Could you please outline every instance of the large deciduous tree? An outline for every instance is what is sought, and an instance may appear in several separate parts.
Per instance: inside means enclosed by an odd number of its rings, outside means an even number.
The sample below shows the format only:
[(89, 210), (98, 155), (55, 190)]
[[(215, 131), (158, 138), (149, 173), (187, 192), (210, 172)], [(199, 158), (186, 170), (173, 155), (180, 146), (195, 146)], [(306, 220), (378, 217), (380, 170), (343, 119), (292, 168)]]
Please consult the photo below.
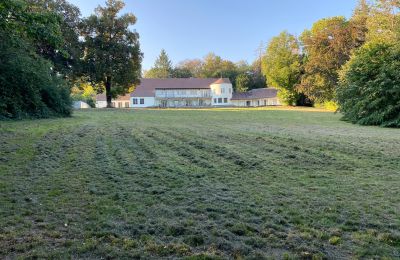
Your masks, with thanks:
[(301, 58), (299, 54), (300, 48), (296, 37), (286, 32), (282, 32), (279, 36), (273, 38), (268, 45), (267, 50), (262, 61), (262, 70), (266, 78), (268, 83), (279, 90), (279, 95), (282, 101), (287, 104), (293, 105), (297, 102), (298, 94), (295, 89), (296, 85), (299, 83), (301, 72)]
[(312, 100), (318, 103), (322, 103), (333, 100), (338, 81), (338, 70), (349, 60), (351, 53), (355, 46), (354, 40), (352, 36), (352, 31), (348, 21), (343, 17), (334, 17), (323, 19), (315, 23), (311, 30), (307, 30), (302, 34), (301, 39), (304, 46), (305, 59), (304, 72), (300, 83), (297, 88), (298, 91), (304, 93)]
[(139, 34), (135, 31), (130, 30), (130, 26), (133, 26), (136, 22), (136, 17), (130, 13), (119, 16), (119, 12), (124, 8), (124, 2), (120, 0), (107, 0), (105, 8), (100, 6), (96, 8), (95, 13), (83, 21), (81, 29), (83, 40), (84, 52), (85, 72), (92, 82), (98, 83), (106, 89), (107, 107), (111, 107), (111, 103), (112, 97), (127, 93), (132, 86), (139, 83), (141, 74), (141, 68), (142, 54), (140, 50), (139, 38)]
[(400, 16), (398, 15), (400, 6), (400, 0), (377, 0), (375, 4), (372, 6), (370, 15), (368, 16), (367, 23), (367, 27), (368, 31), (367, 36), (367, 41), (371, 41), (385, 43), (394, 43), (399, 41), (400, 20)]
[(175, 68), (184, 71), (189, 71), (192, 78), (193, 77), (200, 77), (202, 69), (202, 61), (199, 59), (186, 59), (188, 60), (181, 61)]
[(55, 48), (52, 45), (45, 41), (36, 41), (35, 44), (39, 54), (54, 63), (53, 70), (61, 74), (72, 81), (73, 77), (80, 68), (79, 65), (79, 60), (81, 56), (81, 50), (79, 42), (79, 34), (80, 12), (79, 8), (71, 4), (65, 0), (26, 0), (29, 5), (29, 10), (43, 13), (50, 12), (58, 16), (60, 20), (61, 40), (59, 48)]

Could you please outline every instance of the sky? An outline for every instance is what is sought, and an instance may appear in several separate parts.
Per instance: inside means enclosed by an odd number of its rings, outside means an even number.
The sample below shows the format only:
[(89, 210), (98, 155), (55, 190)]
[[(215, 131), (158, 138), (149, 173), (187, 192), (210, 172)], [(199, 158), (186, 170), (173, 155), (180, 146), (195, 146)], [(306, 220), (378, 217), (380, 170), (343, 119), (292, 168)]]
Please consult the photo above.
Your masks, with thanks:
[[(140, 35), (141, 50), (144, 54), (143, 69), (150, 69), (161, 50), (165, 49), (174, 64), (186, 59), (201, 58), (210, 52), (235, 62), (244, 60), (250, 63), (256, 59), (257, 50), (262, 43), (265, 45), (273, 37), (285, 30), (295, 35), (299, 35), (306, 29), (310, 28), (314, 22), (322, 18), (334, 16), (341, 16), (350, 17), (358, 0), (208, 0), (125, 0), (126, 5), (123, 12), (131, 12), (137, 17), (138, 21), (133, 27)], [(83, 16), (89, 16), (98, 5), (104, 5), (105, 0), (68, 0), (79, 7)]]

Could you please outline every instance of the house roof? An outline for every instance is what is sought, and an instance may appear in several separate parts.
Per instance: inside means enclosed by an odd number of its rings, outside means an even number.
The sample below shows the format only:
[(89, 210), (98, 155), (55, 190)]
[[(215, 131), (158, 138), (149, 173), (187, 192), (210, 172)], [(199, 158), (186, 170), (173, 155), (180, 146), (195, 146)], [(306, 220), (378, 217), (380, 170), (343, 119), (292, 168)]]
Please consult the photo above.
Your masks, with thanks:
[(247, 92), (239, 93), (233, 93), (232, 101), (233, 100), (244, 100), (255, 99), (272, 98), (276, 98), (277, 96), (278, 90), (274, 88), (263, 88), (259, 89), (254, 89)]
[(231, 83), (229, 79), (205, 78), (178, 78), (156, 79), (151, 79), (145, 78), (147, 79), (141, 79), (141, 85), (137, 86), (135, 90), (131, 95), (133, 97), (155, 97), (155, 89), (209, 89), (211, 84), (223, 84), (221, 83), (229, 84)]
[[(130, 99), (130, 94), (127, 94), (123, 96), (118, 96), (117, 99), (112, 99), (112, 101), (129, 101)], [(106, 101), (107, 99), (106, 100), (106, 95), (104, 94), (100, 94), (96, 95), (96, 101)]]
[(229, 78), (221, 78), (216, 81), (211, 84), (231, 84), (231, 83)]

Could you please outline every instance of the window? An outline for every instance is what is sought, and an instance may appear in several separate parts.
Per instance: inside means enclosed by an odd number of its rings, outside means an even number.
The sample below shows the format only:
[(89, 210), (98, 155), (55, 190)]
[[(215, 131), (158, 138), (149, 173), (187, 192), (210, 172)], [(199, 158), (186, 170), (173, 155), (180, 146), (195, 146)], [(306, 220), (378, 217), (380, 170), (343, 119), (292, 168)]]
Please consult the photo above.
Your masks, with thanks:
[(138, 104), (138, 99), (136, 98), (133, 99), (133, 104), (136, 105)]
[(221, 104), (222, 102), (222, 98), (218, 98), (218, 103)]
[(228, 103), (228, 99), (226, 98), (224, 98), (224, 103)]
[(112, 102), (111, 105), (114, 109), (115, 107), (115, 102)]
[(118, 102), (118, 108), (122, 108), (122, 102)]
[(140, 100), (140, 104), (143, 105), (144, 103), (144, 99), (142, 97)]
[(217, 98), (214, 98), (214, 103), (217, 103)]
[(129, 102), (125, 102), (125, 108), (129, 108)]
[(221, 93), (224, 94), (225, 92), (225, 88), (223, 87), (221, 87)]

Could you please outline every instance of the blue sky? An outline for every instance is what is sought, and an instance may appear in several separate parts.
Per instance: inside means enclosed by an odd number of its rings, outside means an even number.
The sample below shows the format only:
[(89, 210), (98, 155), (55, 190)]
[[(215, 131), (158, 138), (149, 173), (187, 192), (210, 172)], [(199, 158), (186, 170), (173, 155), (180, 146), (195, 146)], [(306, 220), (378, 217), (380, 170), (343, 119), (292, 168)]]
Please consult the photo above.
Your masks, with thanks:
[[(298, 36), (305, 28), (310, 28), (315, 21), (322, 18), (340, 15), (350, 17), (358, 0), (226, 0), (125, 0), (126, 6), (124, 11), (134, 13), (139, 20), (134, 27), (140, 34), (141, 49), (144, 54), (143, 69), (149, 69), (163, 47), (166, 50), (174, 64), (188, 58), (201, 58), (211, 52), (233, 61), (245, 60), (251, 63), (255, 58), (257, 49), (261, 42), (267, 43), (272, 37), (285, 30)], [(78, 6), (84, 16), (90, 15), (99, 4), (103, 5), (105, 0), (68, 0)]]

